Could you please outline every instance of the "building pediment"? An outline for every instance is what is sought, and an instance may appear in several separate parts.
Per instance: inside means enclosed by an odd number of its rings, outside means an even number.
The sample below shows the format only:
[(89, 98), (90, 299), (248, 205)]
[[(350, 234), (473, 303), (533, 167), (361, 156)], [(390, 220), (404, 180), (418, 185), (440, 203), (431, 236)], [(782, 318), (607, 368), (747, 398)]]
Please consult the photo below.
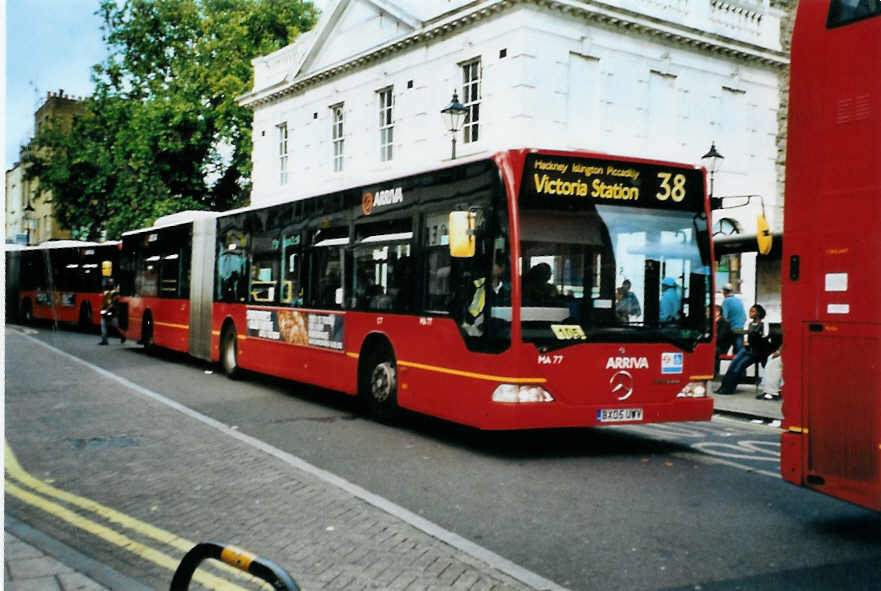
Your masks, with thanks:
[[(779, 32), (776, 26), (768, 27), (769, 21), (778, 22), (773, 8), (768, 10), (773, 19), (762, 19), (758, 12), (730, 14), (725, 3), (702, 4), (692, 12), (673, 15), (667, 20), (635, 11), (634, 0), (624, 1), (622, 8), (591, 0), (454, 0), (446, 2), (427, 0), (421, 5), (414, 0), (335, 0), (323, 15), (315, 29), (292, 45), (266, 57), (255, 60), (255, 84), (252, 92), (240, 97), (240, 104), (253, 107), (340, 75), (421, 44), (444, 38), (505, 10), (532, 4), (569, 18), (625, 30), (632, 35), (666, 39), (671, 45), (690, 47), (747, 62), (754, 62), (777, 68), (786, 67), (789, 58), (779, 49)], [(747, 37), (763, 42), (744, 41), (717, 32), (750, 27)], [(286, 69), (278, 70), (278, 64), (266, 67), (273, 60), (284, 62)], [(745, 22), (721, 22), (725, 19), (739, 18)], [(765, 29), (773, 29), (773, 34), (761, 35)]]
[(405, 37), (422, 26), (422, 22), (391, 0), (335, 0), (322, 16), (317, 26), (309, 47), (296, 69), (287, 73), (287, 80), (293, 80), (346, 60), (350, 57)]

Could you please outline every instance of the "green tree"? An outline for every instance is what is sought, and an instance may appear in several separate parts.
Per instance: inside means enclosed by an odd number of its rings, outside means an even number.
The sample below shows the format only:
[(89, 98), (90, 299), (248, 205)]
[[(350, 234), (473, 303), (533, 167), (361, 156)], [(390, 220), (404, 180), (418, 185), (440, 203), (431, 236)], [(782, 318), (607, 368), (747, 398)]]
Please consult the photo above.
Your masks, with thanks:
[(88, 114), (77, 118), (69, 129), (52, 124), (41, 127), (24, 162), (29, 165), (28, 177), (38, 178), (42, 190), (51, 191), (59, 223), (76, 231), (79, 238), (96, 238), (106, 229), (108, 237), (117, 238), (124, 230), (148, 225), (159, 216), (187, 209), (223, 210), (246, 204), (250, 189), (252, 111), (239, 106), (236, 99), (252, 88), (251, 60), (293, 43), (299, 34), (315, 25), (318, 10), (308, 0), (101, 0), (98, 11), (110, 57), (93, 68), (94, 93), (83, 102)]

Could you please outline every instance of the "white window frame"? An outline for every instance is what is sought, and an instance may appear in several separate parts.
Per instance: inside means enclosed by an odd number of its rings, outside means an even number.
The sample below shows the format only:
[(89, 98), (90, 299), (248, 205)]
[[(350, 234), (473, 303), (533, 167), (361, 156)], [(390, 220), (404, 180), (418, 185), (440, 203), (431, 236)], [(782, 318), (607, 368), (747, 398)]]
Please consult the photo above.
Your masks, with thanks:
[(338, 103), (330, 107), (332, 115), (331, 137), (332, 141), (333, 155), (332, 159), (334, 172), (342, 172), (344, 161), (344, 103)]
[(279, 185), (286, 185), (288, 182), (288, 174), (289, 152), (288, 144), (289, 136), (287, 121), (276, 125), (278, 144), (279, 170)]
[(379, 114), (379, 136), (380, 162), (392, 161), (394, 156), (394, 86), (389, 86), (377, 91)]
[(468, 108), (463, 125), (463, 142), (467, 144), (479, 141), (480, 137), (480, 105), (482, 97), (482, 59), (478, 57), (459, 64), (462, 74), (462, 86), (461, 101), (464, 106)]

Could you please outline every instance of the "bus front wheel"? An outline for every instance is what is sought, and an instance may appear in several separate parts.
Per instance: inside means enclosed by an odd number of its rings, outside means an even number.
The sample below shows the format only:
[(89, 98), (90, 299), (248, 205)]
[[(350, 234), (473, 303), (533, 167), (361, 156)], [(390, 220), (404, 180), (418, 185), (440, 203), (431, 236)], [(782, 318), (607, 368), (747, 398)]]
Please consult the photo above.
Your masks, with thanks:
[(237, 360), (237, 337), (234, 329), (230, 328), (224, 331), (221, 343), (220, 359), (223, 372), (229, 379), (236, 379), (239, 374), (239, 370)]
[(367, 366), (365, 374), (362, 380), (362, 394), (372, 414), (382, 422), (389, 422), (395, 419), (398, 413), (397, 396), (397, 369), (395, 360), (392, 354), (386, 353), (375, 356)]

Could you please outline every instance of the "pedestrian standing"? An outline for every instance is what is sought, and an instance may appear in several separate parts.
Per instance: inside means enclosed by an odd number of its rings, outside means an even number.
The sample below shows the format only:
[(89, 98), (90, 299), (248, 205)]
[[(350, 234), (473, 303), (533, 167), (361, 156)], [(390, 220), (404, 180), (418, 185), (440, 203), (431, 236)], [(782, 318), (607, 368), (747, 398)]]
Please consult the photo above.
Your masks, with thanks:
[(730, 328), (736, 337), (733, 341), (734, 355), (738, 355), (744, 344), (743, 339), (738, 331), (742, 331), (746, 322), (746, 315), (743, 303), (738, 297), (734, 295), (732, 284), (728, 283), (723, 286), (722, 290), (724, 297), (722, 304), (722, 316), (728, 321)]
[(118, 304), (119, 292), (112, 278), (107, 278), (105, 284), (105, 289), (102, 295), (102, 305), (100, 313), (101, 319), (101, 341), (97, 344), (102, 345), (108, 345), (108, 323), (112, 326), (120, 336), (120, 344), (125, 343), (126, 338), (118, 323)]
[(729, 321), (722, 316), (722, 306), (717, 304), (715, 307), (716, 333), (716, 346), (714, 370), (714, 376), (719, 375), (721, 356), (727, 354), (737, 336), (732, 332)]
[(672, 277), (667, 277), (661, 282), (662, 292), (659, 307), (659, 317), (660, 323), (675, 323), (680, 318), (681, 301), (681, 297), (677, 283)]

